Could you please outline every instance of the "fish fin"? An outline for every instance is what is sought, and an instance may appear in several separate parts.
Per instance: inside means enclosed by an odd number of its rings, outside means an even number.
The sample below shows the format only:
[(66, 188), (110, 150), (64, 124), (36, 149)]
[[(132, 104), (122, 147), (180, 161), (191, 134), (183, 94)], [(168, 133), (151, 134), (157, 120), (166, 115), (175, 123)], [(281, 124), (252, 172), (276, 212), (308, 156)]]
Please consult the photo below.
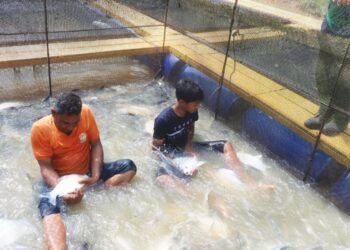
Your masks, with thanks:
[(49, 201), (52, 205), (56, 206), (56, 202), (58, 195), (50, 195), (49, 197)]
[(41, 198), (45, 198), (49, 200), (49, 201), (52, 205), (56, 206), (56, 201), (57, 195), (53, 195), (49, 193), (51, 192), (47, 193), (41, 194), (38, 196)]

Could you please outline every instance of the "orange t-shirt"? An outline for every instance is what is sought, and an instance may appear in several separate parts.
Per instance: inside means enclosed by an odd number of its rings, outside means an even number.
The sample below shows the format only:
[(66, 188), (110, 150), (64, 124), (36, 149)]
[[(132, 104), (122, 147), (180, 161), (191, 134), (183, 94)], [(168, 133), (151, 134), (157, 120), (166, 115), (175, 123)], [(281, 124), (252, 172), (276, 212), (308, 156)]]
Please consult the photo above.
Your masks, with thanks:
[(78, 124), (69, 136), (61, 132), (56, 127), (52, 115), (49, 115), (35, 122), (32, 127), (31, 134), (32, 149), (34, 155), (37, 160), (46, 160), (51, 158), (53, 167), (59, 176), (75, 173), (78, 174), (85, 174), (89, 171), (90, 155), (90, 143), (99, 139), (99, 131), (94, 117), (90, 109), (84, 104), (82, 108), (80, 120)]

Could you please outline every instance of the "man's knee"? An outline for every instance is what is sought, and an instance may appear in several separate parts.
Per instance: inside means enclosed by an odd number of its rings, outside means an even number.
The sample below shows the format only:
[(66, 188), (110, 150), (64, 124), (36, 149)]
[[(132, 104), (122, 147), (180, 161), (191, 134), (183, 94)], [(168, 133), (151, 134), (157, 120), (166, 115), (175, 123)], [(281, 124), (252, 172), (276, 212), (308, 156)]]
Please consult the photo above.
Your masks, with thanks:
[(116, 162), (118, 165), (119, 170), (121, 174), (123, 174), (127, 172), (132, 171), (136, 173), (137, 169), (136, 165), (132, 160), (128, 159), (121, 159), (123, 160), (119, 160)]
[(133, 179), (136, 174), (137, 170), (136, 164), (131, 160), (129, 159), (125, 159), (124, 161), (123, 159), (124, 170), (121, 174), (126, 181), (129, 182)]
[(62, 207), (63, 209), (65, 205), (63, 199), (59, 198), (58, 197), (56, 201), (57, 201), (56, 205), (51, 204), (48, 198), (41, 198), (38, 207), (40, 212), (41, 218), (45, 218), (47, 216), (55, 214), (60, 214), (61, 210)]
[(128, 159), (124, 159), (122, 165), (123, 163), (125, 171), (123, 172), (127, 172), (132, 171), (136, 173), (137, 172), (137, 168), (135, 163), (132, 160)]

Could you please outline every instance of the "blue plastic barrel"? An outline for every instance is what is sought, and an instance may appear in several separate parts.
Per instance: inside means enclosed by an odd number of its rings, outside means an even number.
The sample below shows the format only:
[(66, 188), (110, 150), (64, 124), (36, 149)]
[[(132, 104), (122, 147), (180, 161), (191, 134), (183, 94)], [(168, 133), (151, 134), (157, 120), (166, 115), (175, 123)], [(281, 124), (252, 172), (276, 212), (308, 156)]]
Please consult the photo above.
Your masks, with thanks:
[(176, 63), (180, 61), (178, 58), (171, 54), (167, 54), (164, 59), (163, 62), (163, 75), (164, 75), (166, 79), (168, 79), (173, 68)]
[(349, 170), (345, 170), (343, 174), (339, 179), (331, 188), (329, 193), (330, 195), (330, 199), (338, 206), (346, 210), (346, 211), (350, 211), (350, 172)]
[[(272, 152), (285, 160), (299, 171), (305, 173), (310, 155), (313, 149), (313, 145), (305, 140), (295, 133), (290, 130), (268, 115), (256, 108), (249, 108), (244, 114), (242, 118), (242, 129), (247, 135), (266, 147)], [(326, 168), (331, 166), (332, 158), (321, 151), (318, 150), (315, 155), (309, 175), (310, 179), (317, 181), (322, 173)]]

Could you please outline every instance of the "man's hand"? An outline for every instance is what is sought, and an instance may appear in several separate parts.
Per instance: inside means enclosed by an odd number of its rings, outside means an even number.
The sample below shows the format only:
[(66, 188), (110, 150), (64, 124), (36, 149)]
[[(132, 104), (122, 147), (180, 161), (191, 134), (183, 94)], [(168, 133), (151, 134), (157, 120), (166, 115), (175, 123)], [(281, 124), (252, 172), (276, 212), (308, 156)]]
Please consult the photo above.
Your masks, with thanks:
[(159, 150), (160, 146), (164, 143), (165, 140), (163, 139), (159, 139), (153, 138), (152, 143), (152, 150), (157, 150), (155, 151)]
[(195, 176), (198, 174), (198, 169), (194, 169), (190, 174), (190, 176), (194, 177)]
[(191, 145), (186, 145), (186, 147), (184, 149), (185, 152), (190, 154), (194, 156), (195, 157), (196, 156), (196, 152), (193, 150), (192, 145), (190, 146)]
[(350, 0), (333, 0), (336, 4), (341, 5), (350, 5)]
[(99, 179), (100, 178), (93, 177), (90, 177), (86, 178), (82, 179), (84, 180), (79, 181), (79, 183), (85, 185), (81, 188), (83, 189), (87, 189), (86, 188), (95, 184)]
[(78, 189), (77, 188), (74, 192), (64, 195), (63, 198), (68, 204), (74, 204), (79, 203), (82, 199), (84, 195), (82, 188)]

